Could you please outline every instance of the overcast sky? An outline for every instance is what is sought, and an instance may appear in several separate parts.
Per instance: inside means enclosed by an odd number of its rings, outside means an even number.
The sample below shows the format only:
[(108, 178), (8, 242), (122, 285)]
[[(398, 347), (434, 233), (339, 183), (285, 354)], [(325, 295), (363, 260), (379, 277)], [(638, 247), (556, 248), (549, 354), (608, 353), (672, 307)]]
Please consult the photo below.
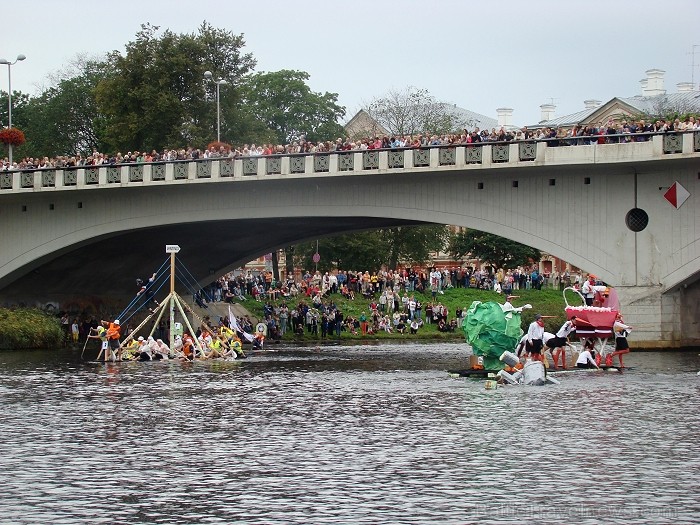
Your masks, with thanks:
[[(349, 119), (364, 104), (391, 91), (413, 86), (427, 89), (438, 101), (451, 103), (495, 118), (498, 107), (513, 108), (513, 124), (528, 125), (540, 120), (540, 104), (555, 103), (557, 117), (584, 109), (584, 99), (606, 100), (640, 94), (640, 82), (648, 68), (664, 69), (666, 90), (675, 93), (677, 83), (691, 80), (692, 49), (696, 49), (694, 83), (700, 82), (700, 0), (588, 0), (579, 2), (534, 0), (467, 1), (451, 0), (354, 1), (350, 2), (291, 0), (243, 1), (115, 0), (4, 0), (2, 10), (2, 29), (0, 33), (0, 57), (12, 60), (22, 52), (28, 59), (12, 67), (12, 88), (35, 95), (51, 73), (63, 67), (80, 53), (101, 54), (124, 48), (146, 22), (180, 33), (194, 33), (202, 21), (244, 36), (247, 51), (257, 59), (257, 71), (293, 69), (309, 72), (313, 91), (337, 93)], [(0, 87), (7, 91), (7, 68), (0, 66)]]

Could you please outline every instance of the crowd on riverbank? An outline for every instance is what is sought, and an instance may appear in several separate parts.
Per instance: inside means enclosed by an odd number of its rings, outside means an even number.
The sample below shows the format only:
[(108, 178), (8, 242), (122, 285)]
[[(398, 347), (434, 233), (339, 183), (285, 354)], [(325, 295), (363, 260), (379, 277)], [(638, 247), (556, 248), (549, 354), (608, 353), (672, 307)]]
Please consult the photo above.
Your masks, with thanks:
[(298, 296), (322, 297), (329, 293), (340, 293), (350, 300), (359, 294), (366, 298), (375, 297), (381, 303), (390, 303), (393, 297), (411, 292), (430, 293), (434, 299), (447, 288), (470, 288), (499, 291), (507, 294), (522, 289), (541, 289), (546, 286), (561, 289), (567, 286), (574, 286), (581, 282), (581, 273), (560, 272), (542, 273), (534, 267), (528, 269), (521, 267), (511, 270), (500, 269), (495, 272), (469, 267), (448, 267), (423, 269), (405, 268), (396, 270), (366, 271), (339, 270), (332, 272), (305, 272), (298, 278), (291, 277), (277, 282), (271, 271), (255, 272), (250, 270), (228, 273), (206, 287), (201, 295), (206, 301), (223, 302), (272, 299), (292, 299)]
[(234, 146), (222, 143), (214, 143), (205, 148), (187, 147), (173, 149), (169, 148), (158, 151), (154, 149), (149, 152), (133, 151), (109, 153), (94, 151), (89, 154), (64, 155), (53, 157), (25, 157), (11, 166), (8, 158), (3, 159), (0, 171), (75, 168), (95, 166), (184, 161), (211, 159), (314, 153), (413, 148), (475, 144), (491, 142), (536, 141), (546, 141), (549, 147), (647, 141), (652, 133), (700, 131), (700, 117), (689, 116), (684, 119), (667, 120), (659, 119), (649, 123), (644, 120), (612, 120), (592, 126), (554, 127), (544, 127), (536, 129), (503, 127), (480, 131), (478, 127), (470, 131), (464, 129), (461, 133), (379, 136), (354, 139), (349, 138), (312, 142), (303, 138), (284, 145), (266, 144), (245, 144)]
[[(261, 320), (268, 336), (275, 340), (283, 338), (287, 334), (324, 338), (334, 336), (339, 337), (343, 333), (362, 336), (382, 333), (395, 334), (416, 334), (427, 325), (433, 325), (438, 332), (458, 332), (465, 309), (457, 306), (452, 313), (441, 300), (448, 289), (474, 289), (508, 294), (518, 290), (531, 290), (575, 284), (581, 275), (542, 274), (533, 269), (500, 270), (494, 273), (472, 268), (444, 268), (384, 270), (376, 272), (365, 271), (305, 272), (299, 277), (276, 281), (271, 272), (232, 272), (218, 279), (199, 294), (198, 300), (205, 306), (207, 301), (247, 305), (264, 303)], [(367, 308), (350, 315), (337, 305), (339, 294), (347, 305), (360, 296)]]

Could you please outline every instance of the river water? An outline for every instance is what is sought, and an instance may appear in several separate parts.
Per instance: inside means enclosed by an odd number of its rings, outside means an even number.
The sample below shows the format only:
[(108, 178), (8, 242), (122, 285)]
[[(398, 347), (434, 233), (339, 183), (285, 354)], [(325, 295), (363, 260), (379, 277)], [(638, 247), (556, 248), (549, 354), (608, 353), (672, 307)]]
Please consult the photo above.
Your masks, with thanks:
[(578, 372), (560, 375), (560, 386), (483, 388), (486, 381), (451, 377), (445, 370), (466, 367), (466, 345), (451, 344), (335, 346), (298, 350), (279, 348), (241, 361), (184, 363), (174, 362), (103, 364), (81, 362), (78, 352), (0, 352), (0, 524), (270, 523), (301, 524), (460, 524), (480, 523), (655, 524), (700, 522), (700, 410), (700, 358), (697, 352), (630, 353), (624, 362), (635, 369), (620, 373)]

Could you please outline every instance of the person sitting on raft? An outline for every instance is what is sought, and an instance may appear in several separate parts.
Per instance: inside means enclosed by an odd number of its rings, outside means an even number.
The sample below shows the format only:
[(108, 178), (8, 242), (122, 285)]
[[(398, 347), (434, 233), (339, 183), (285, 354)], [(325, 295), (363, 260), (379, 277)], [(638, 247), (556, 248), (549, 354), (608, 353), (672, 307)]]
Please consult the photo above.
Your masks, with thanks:
[(151, 349), (149, 345), (147, 339), (146, 341), (141, 335), (138, 339), (139, 346), (136, 351), (136, 358), (141, 361), (148, 361), (152, 360)]
[(586, 369), (600, 369), (595, 360), (594, 354), (595, 352), (592, 348), (592, 342), (588, 341), (585, 345), (582, 352), (580, 353), (576, 362), (576, 367)]
[[(154, 359), (161, 359), (166, 360), (170, 358), (170, 348), (164, 343), (162, 339), (157, 339), (155, 342), (155, 350)], [(160, 356), (159, 358), (155, 355)]]

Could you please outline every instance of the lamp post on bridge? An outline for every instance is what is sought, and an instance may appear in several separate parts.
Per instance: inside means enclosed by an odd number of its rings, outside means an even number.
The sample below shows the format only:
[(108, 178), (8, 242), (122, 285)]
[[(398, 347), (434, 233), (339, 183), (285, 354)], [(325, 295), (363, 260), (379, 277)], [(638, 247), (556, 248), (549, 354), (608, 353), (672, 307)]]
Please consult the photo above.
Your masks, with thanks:
[[(11, 76), (11, 66), (15, 64), (19, 61), (23, 61), (27, 57), (23, 54), (18, 54), (14, 62), (10, 62), (8, 59), (0, 58), (0, 64), (6, 64), (8, 68), (8, 129), (12, 129), (12, 99)], [(8, 153), (10, 168), (12, 168), (13, 156), (12, 148), (12, 144), (8, 144)]]
[[(214, 82), (216, 82), (216, 95), (217, 117), (217, 142), (220, 142), (220, 86), (228, 84), (228, 82), (224, 79), (220, 78)], [(213, 75), (211, 71), (205, 71), (204, 74), (205, 79), (209, 80), (213, 80)]]

